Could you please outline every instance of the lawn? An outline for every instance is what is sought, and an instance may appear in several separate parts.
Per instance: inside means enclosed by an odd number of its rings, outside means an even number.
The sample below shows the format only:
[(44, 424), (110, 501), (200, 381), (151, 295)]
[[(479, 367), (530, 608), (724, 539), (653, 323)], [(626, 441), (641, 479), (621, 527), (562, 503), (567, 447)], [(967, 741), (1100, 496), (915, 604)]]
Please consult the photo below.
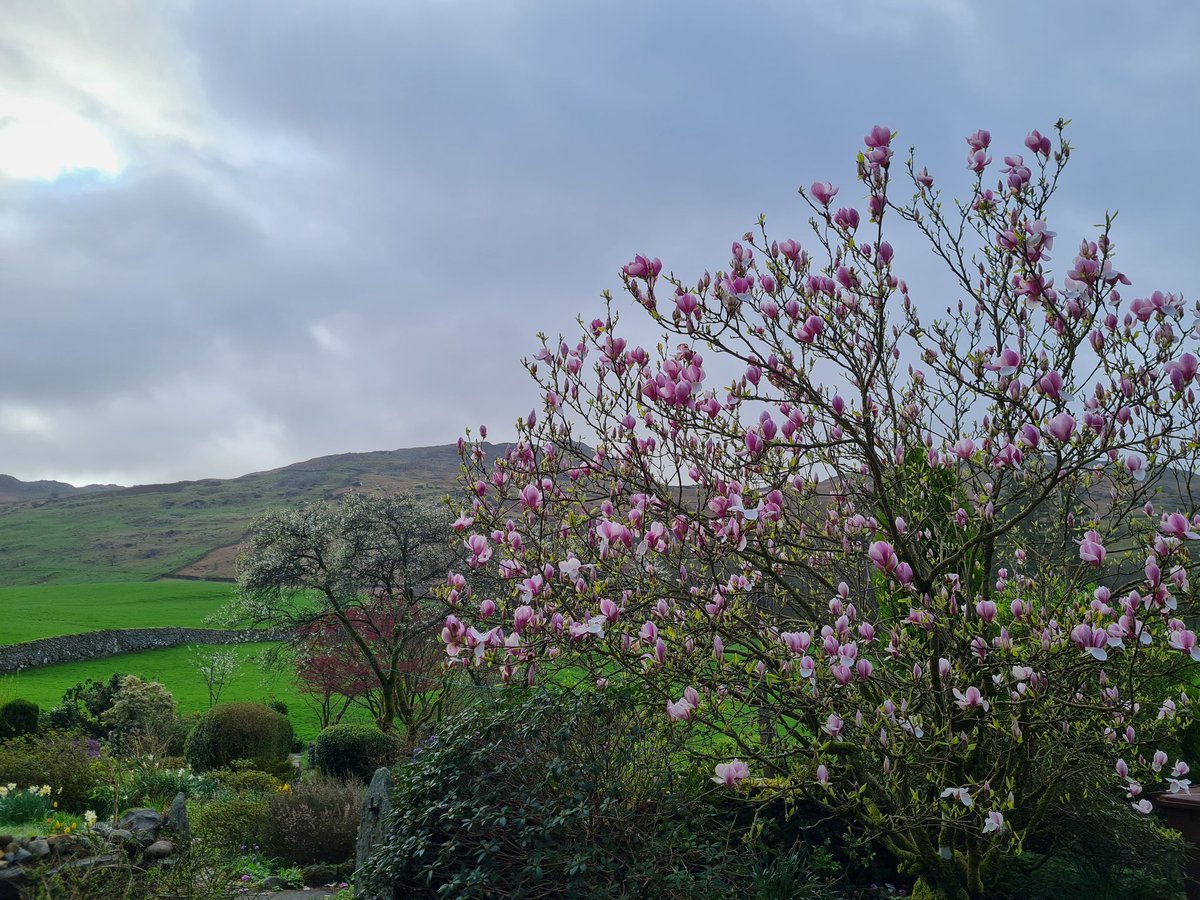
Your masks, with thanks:
[[(86, 679), (106, 680), (114, 673), (132, 674), (164, 684), (176, 699), (180, 713), (203, 712), (209, 707), (206, 686), (196, 671), (195, 660), (199, 654), (216, 650), (232, 650), (240, 659), (239, 668), (221, 695), (221, 701), (279, 699), (286, 703), (298, 738), (305, 741), (314, 739), (319, 731), (318, 719), (294, 688), (290, 671), (263, 671), (263, 660), (276, 645), (268, 642), (221, 647), (190, 645), (33, 669), (14, 675), (0, 676), (0, 703), (19, 697), (31, 700), (45, 710), (57, 705), (66, 689)], [(367, 720), (364, 714), (353, 721)]]
[(0, 609), (4, 612), (0, 630), (0, 644), (15, 643), (49, 636), (84, 633), (104, 629), (174, 626), (205, 627), (206, 618), (219, 610), (233, 598), (235, 587), (227, 583), (174, 580), (147, 582), (34, 586), (0, 588)]

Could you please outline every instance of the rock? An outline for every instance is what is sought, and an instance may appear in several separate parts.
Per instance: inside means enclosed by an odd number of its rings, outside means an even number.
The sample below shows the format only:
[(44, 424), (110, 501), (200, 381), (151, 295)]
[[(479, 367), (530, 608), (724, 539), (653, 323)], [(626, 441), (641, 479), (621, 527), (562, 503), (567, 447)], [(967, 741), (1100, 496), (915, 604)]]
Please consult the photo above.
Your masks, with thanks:
[(28, 850), (24, 848), (19, 848), (13, 855), (12, 862), (18, 864), (23, 863), (34, 858), (33, 854)]
[(117, 828), (130, 831), (144, 845), (148, 845), (156, 840), (158, 832), (163, 823), (163, 818), (156, 810), (148, 808), (137, 808), (127, 812), (117, 821)]
[(278, 876), (273, 876), (268, 877), (262, 881), (260, 887), (264, 890), (274, 891), (281, 890), (287, 887), (287, 882)]
[(144, 852), (145, 859), (162, 859), (170, 856), (174, 850), (174, 846), (170, 841), (161, 839), (154, 842), (147, 847)]
[(109, 853), (75, 860), (64, 863), (51, 871), (51, 874), (64, 870), (77, 869), (89, 869), (101, 865), (107, 865), (118, 861), (118, 855), (114, 853)]
[(20, 900), (20, 885), (24, 879), (24, 870), (18, 866), (10, 866), (0, 870), (0, 900)]
[[(391, 797), (394, 781), (388, 768), (381, 767), (376, 770), (364, 797), (356, 848), (356, 871), (362, 871), (375, 847), (382, 841), (385, 835), (384, 821), (391, 808)], [(368, 886), (356, 884), (362, 879), (356, 879), (355, 898), (371, 898)]]
[(134, 834), (129, 830), (117, 828), (109, 831), (107, 836), (110, 842), (115, 843), (127, 843), (134, 840)]
[(190, 827), (187, 810), (186, 797), (183, 792), (179, 792), (173, 800), (166, 817), (165, 826), (186, 843), (191, 837)]
[(50, 852), (50, 844), (44, 839), (37, 839), (29, 841), (27, 848), (34, 858), (41, 858), (47, 856)]

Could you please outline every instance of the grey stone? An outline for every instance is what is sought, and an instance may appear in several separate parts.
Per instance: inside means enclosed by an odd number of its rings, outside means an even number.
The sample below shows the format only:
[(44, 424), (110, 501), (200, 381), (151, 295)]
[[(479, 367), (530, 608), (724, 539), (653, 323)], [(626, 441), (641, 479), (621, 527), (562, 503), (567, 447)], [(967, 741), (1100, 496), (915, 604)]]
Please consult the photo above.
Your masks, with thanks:
[(186, 842), (191, 836), (185, 793), (179, 792), (173, 800), (168, 811), (165, 824), (176, 836)]
[(27, 847), (28, 851), (36, 858), (41, 858), (47, 856), (50, 851), (50, 847), (47, 841), (41, 838), (30, 841)]
[(34, 858), (33, 854), (28, 850), (24, 848), (19, 848), (13, 855), (12, 862), (19, 864)]
[[(383, 839), (385, 835), (384, 823), (391, 809), (391, 796), (394, 785), (394, 780), (389, 769), (384, 766), (376, 770), (364, 797), (356, 846), (356, 872), (363, 871), (374, 849)], [(355, 897), (372, 899), (372, 894), (368, 886), (360, 883), (366, 879), (356, 878)]]
[(170, 855), (174, 850), (173, 844), (167, 840), (157, 840), (151, 844), (145, 849), (144, 854), (147, 859), (162, 859)]
[(20, 890), (19, 886), (24, 879), (25, 874), (22, 868), (18, 866), (11, 866), (0, 870), (0, 900), (20, 900)]
[(115, 828), (108, 831), (107, 836), (110, 841), (116, 843), (124, 843), (134, 841), (134, 834), (129, 830), (121, 828)]
[(119, 856), (114, 853), (109, 853), (75, 860), (65, 863), (52, 870), (52, 873), (66, 870), (79, 869), (83, 870), (92, 868), (98, 866), (111, 864), (117, 862)]
[(163, 822), (163, 818), (156, 810), (148, 808), (138, 808), (130, 810), (120, 817), (117, 824), (118, 828), (130, 831), (143, 845), (147, 845), (155, 841), (159, 830)]
[(269, 876), (261, 882), (260, 887), (265, 890), (276, 891), (287, 887), (287, 882), (278, 876)]

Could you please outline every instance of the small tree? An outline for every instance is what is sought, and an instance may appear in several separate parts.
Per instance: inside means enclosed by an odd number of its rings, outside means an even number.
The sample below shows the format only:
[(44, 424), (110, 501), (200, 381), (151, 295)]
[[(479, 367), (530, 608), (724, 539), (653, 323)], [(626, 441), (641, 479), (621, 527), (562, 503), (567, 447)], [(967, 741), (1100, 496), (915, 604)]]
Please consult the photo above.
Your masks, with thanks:
[(239, 664), (237, 654), (229, 650), (215, 650), (199, 655), (193, 661), (193, 666), (205, 684), (208, 694), (208, 704), (210, 708), (218, 703), (223, 689), (236, 672)]
[(379, 728), (390, 732), (396, 719), (413, 734), (436, 712), (440, 682), (444, 675), (435, 638), (440, 622), (431, 600), (431, 586), (442, 579), (451, 556), (447, 545), (449, 532), (438, 510), (408, 497), (389, 498), (348, 495), (336, 504), (315, 504), (271, 514), (259, 521), (239, 562), (239, 595), (234, 614), (241, 621), (287, 627), (304, 673), (309, 652), (340, 656), (355, 679), (342, 683), (355, 699), (373, 703)]
[(109, 729), (108, 736), (110, 743), (118, 752), (127, 753), (137, 750), (159, 750), (168, 742), (176, 716), (176, 703), (170, 692), (160, 683), (144, 680), (134, 675), (128, 675), (123, 678), (120, 690), (115, 695), (113, 704), (101, 716), (102, 723)]
[[(1060, 125), (1057, 143), (1034, 131), (993, 181), (987, 131), (967, 137), (971, 184), (963, 202), (945, 203), (931, 176), (908, 156), (909, 191), (894, 189), (892, 131), (873, 127), (856, 164), (867, 208), (836, 207), (837, 187), (820, 181), (800, 193), (811, 211), (812, 240), (770, 240), (763, 225), (734, 244), (726, 267), (690, 282), (663, 273), (660, 261), (639, 255), (621, 270), (626, 289), (664, 333), (656, 349), (627, 342), (612, 301), (575, 342), (548, 339), (527, 365), (541, 392), (542, 412), (518, 423), (520, 442), (492, 466), (471, 442), (462, 443), (467, 498), (458, 524), (472, 571), (497, 573), (506, 587), (469, 603), (467, 580), (453, 572), (443, 591), (452, 608), (442, 634), (453, 665), (497, 664), (505, 675), (587, 671), (598, 686), (629, 681), (678, 728), (705, 727), (695, 754), (729, 790), (809, 798), (862, 822), (934, 895), (981, 897), (1001, 864), (1093, 796), (1119, 800), (1125, 816), (1105, 819), (1116, 833), (1145, 823), (1151, 789), (1189, 790), (1188, 765), (1174, 754), (1178, 730), (1192, 715), (1180, 686), (1195, 678), (1200, 645), (1187, 623), (1197, 612), (1189, 547), (1200, 528), (1191, 492), (1200, 432), (1195, 325), (1173, 293), (1122, 296), (1111, 218), (1052, 271), (1047, 207), (1070, 153)], [(948, 269), (958, 295), (940, 313), (904, 280), (884, 223), (906, 225)]]

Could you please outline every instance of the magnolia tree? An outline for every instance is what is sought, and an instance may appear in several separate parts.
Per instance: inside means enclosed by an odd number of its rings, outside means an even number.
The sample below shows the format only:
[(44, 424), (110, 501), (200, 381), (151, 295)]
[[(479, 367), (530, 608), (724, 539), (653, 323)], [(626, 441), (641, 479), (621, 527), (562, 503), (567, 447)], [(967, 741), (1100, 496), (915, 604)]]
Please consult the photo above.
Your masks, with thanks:
[[(461, 442), (468, 498), (455, 525), (468, 561), (443, 588), (452, 609), (441, 634), (452, 666), (496, 665), (505, 679), (532, 680), (552, 669), (585, 671), (598, 688), (633, 680), (651, 706), (682, 728), (704, 727), (696, 752), (721, 786), (748, 796), (802, 796), (859, 819), (936, 895), (980, 896), (1004, 855), (1018, 852), (1076, 803), (1113, 799), (1131, 820), (1151, 812), (1154, 791), (1189, 791), (1188, 765), (1176, 751), (1200, 648), (1186, 621), (1194, 606), (1189, 545), (1200, 530), (1189, 492), (1197, 445), (1195, 326), (1176, 294), (1125, 292), (1108, 218), (1097, 234), (1056, 257), (1047, 209), (1070, 151), (1059, 123), (1054, 141), (1035, 131), (996, 167), (985, 130), (967, 137), (968, 196), (948, 203), (926, 169), (893, 157), (893, 132), (873, 127), (856, 162), (863, 206), (838, 204), (839, 187), (821, 181), (799, 192), (812, 211), (810, 236), (772, 241), (763, 223), (735, 243), (725, 269), (690, 282), (663, 272), (660, 261), (639, 255), (621, 270), (626, 291), (664, 333), (657, 347), (635, 346), (623, 337), (612, 297), (576, 342), (547, 340), (526, 366), (540, 388), (543, 408), (518, 424), (521, 440), (492, 464), (471, 436)], [(943, 312), (907, 285), (887, 234), (894, 225), (924, 239), (956, 283), (956, 298)], [(483, 596), (468, 585), (473, 572), (500, 577), (503, 590)], [(709, 368), (737, 372), (730, 383), (712, 384)]]

